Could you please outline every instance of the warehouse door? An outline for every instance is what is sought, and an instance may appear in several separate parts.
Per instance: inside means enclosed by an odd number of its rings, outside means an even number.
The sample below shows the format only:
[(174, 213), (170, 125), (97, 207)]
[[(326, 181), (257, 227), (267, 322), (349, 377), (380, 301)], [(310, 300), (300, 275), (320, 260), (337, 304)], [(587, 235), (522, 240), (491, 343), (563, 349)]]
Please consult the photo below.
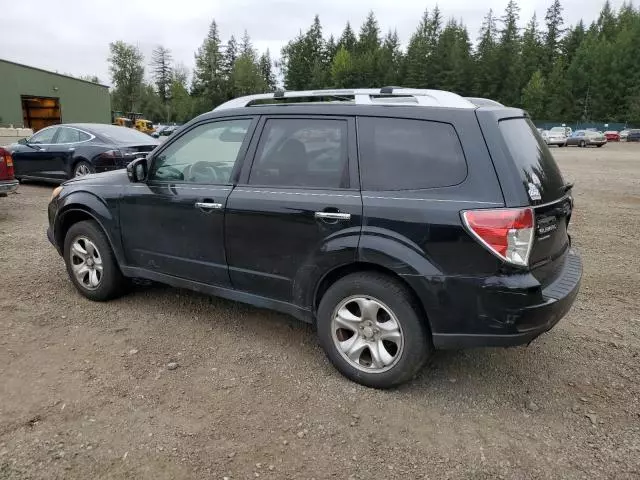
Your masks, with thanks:
[(21, 96), (23, 113), (23, 118), (24, 126), (30, 128), (35, 132), (48, 126), (61, 123), (61, 112), (59, 98), (27, 96)]

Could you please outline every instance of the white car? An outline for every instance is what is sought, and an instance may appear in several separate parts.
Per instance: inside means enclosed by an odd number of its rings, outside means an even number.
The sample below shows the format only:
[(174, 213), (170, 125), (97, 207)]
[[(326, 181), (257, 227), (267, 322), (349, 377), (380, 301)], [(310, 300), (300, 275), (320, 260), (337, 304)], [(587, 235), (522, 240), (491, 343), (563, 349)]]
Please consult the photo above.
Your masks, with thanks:
[(626, 141), (628, 137), (629, 132), (630, 131), (626, 129), (619, 132), (620, 140), (621, 141)]
[(556, 145), (559, 147), (565, 146), (567, 138), (571, 133), (569, 127), (563, 127), (554, 127), (549, 130), (546, 137), (543, 137), (548, 145)]

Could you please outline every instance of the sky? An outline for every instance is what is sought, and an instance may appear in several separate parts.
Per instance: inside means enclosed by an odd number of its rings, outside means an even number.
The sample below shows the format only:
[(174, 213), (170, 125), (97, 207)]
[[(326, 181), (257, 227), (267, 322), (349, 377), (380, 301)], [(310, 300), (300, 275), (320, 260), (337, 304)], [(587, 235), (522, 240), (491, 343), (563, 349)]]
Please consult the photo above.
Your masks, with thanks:
[[(194, 53), (202, 43), (212, 19), (216, 19), (223, 42), (233, 34), (239, 39), (247, 29), (255, 47), (261, 52), (269, 48), (273, 58), (278, 56), (283, 45), (311, 24), (315, 14), (319, 14), (325, 36), (339, 36), (348, 20), (357, 33), (369, 10), (374, 11), (383, 32), (396, 28), (404, 46), (415, 29), (425, 9), (432, 10), (438, 2), (421, 0), (132, 0), (14, 0), (4, 2), (0, 9), (1, 26), (0, 58), (53, 71), (75, 75), (97, 75), (103, 84), (111, 84), (108, 68), (109, 43), (118, 40), (137, 45), (149, 63), (153, 48), (160, 44), (170, 49), (175, 62), (184, 64), (190, 71), (194, 64)], [(474, 41), (477, 37), (483, 18), (491, 7), (501, 17), (508, 0), (440, 0), (439, 6), (445, 18), (462, 19)], [(588, 24), (597, 17), (605, 0), (562, 0), (565, 24), (575, 24), (581, 17)], [(519, 0), (522, 27), (536, 11), (540, 22), (552, 0)], [(619, 8), (623, 0), (612, 0), (612, 7)]]

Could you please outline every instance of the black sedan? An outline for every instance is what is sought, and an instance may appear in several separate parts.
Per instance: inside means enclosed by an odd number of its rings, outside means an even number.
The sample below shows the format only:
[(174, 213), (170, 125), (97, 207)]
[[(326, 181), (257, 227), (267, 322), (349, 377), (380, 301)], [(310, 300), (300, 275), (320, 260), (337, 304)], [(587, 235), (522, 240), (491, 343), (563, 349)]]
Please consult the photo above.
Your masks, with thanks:
[(13, 158), (16, 178), (21, 180), (26, 179), (62, 181), (92, 173), (124, 168), (130, 161), (151, 151), (159, 144), (158, 140), (133, 129), (112, 125), (87, 123), (85, 124), (65, 124), (46, 127), (27, 139), (22, 140), (9, 147)]

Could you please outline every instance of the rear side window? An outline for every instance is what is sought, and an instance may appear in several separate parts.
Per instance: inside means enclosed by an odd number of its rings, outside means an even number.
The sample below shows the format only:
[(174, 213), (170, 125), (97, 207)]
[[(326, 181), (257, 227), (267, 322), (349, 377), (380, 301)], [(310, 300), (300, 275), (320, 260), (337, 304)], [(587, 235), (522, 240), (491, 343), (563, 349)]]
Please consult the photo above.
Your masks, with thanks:
[(450, 186), (461, 183), (467, 176), (467, 166), (459, 139), (453, 126), (449, 124), (429, 121), (387, 118), (361, 117), (358, 120), (358, 140), (360, 155), (360, 170), (363, 190), (410, 190)]
[(254, 185), (292, 187), (311, 187), (333, 189), (349, 187), (349, 179), (347, 145), (347, 124), (346, 120), (321, 119), (268, 119), (260, 138), (255, 161), (250, 174), (249, 183)]
[[(529, 119), (521, 118), (501, 120), (498, 126), (505, 141), (511, 158), (517, 167), (520, 178), (529, 193), (531, 200), (540, 200), (547, 202), (555, 200), (563, 195), (564, 180), (550, 150), (540, 136), (535, 134), (535, 127)], [(540, 199), (534, 192), (539, 192)], [(579, 135), (579, 131), (574, 135)]]

